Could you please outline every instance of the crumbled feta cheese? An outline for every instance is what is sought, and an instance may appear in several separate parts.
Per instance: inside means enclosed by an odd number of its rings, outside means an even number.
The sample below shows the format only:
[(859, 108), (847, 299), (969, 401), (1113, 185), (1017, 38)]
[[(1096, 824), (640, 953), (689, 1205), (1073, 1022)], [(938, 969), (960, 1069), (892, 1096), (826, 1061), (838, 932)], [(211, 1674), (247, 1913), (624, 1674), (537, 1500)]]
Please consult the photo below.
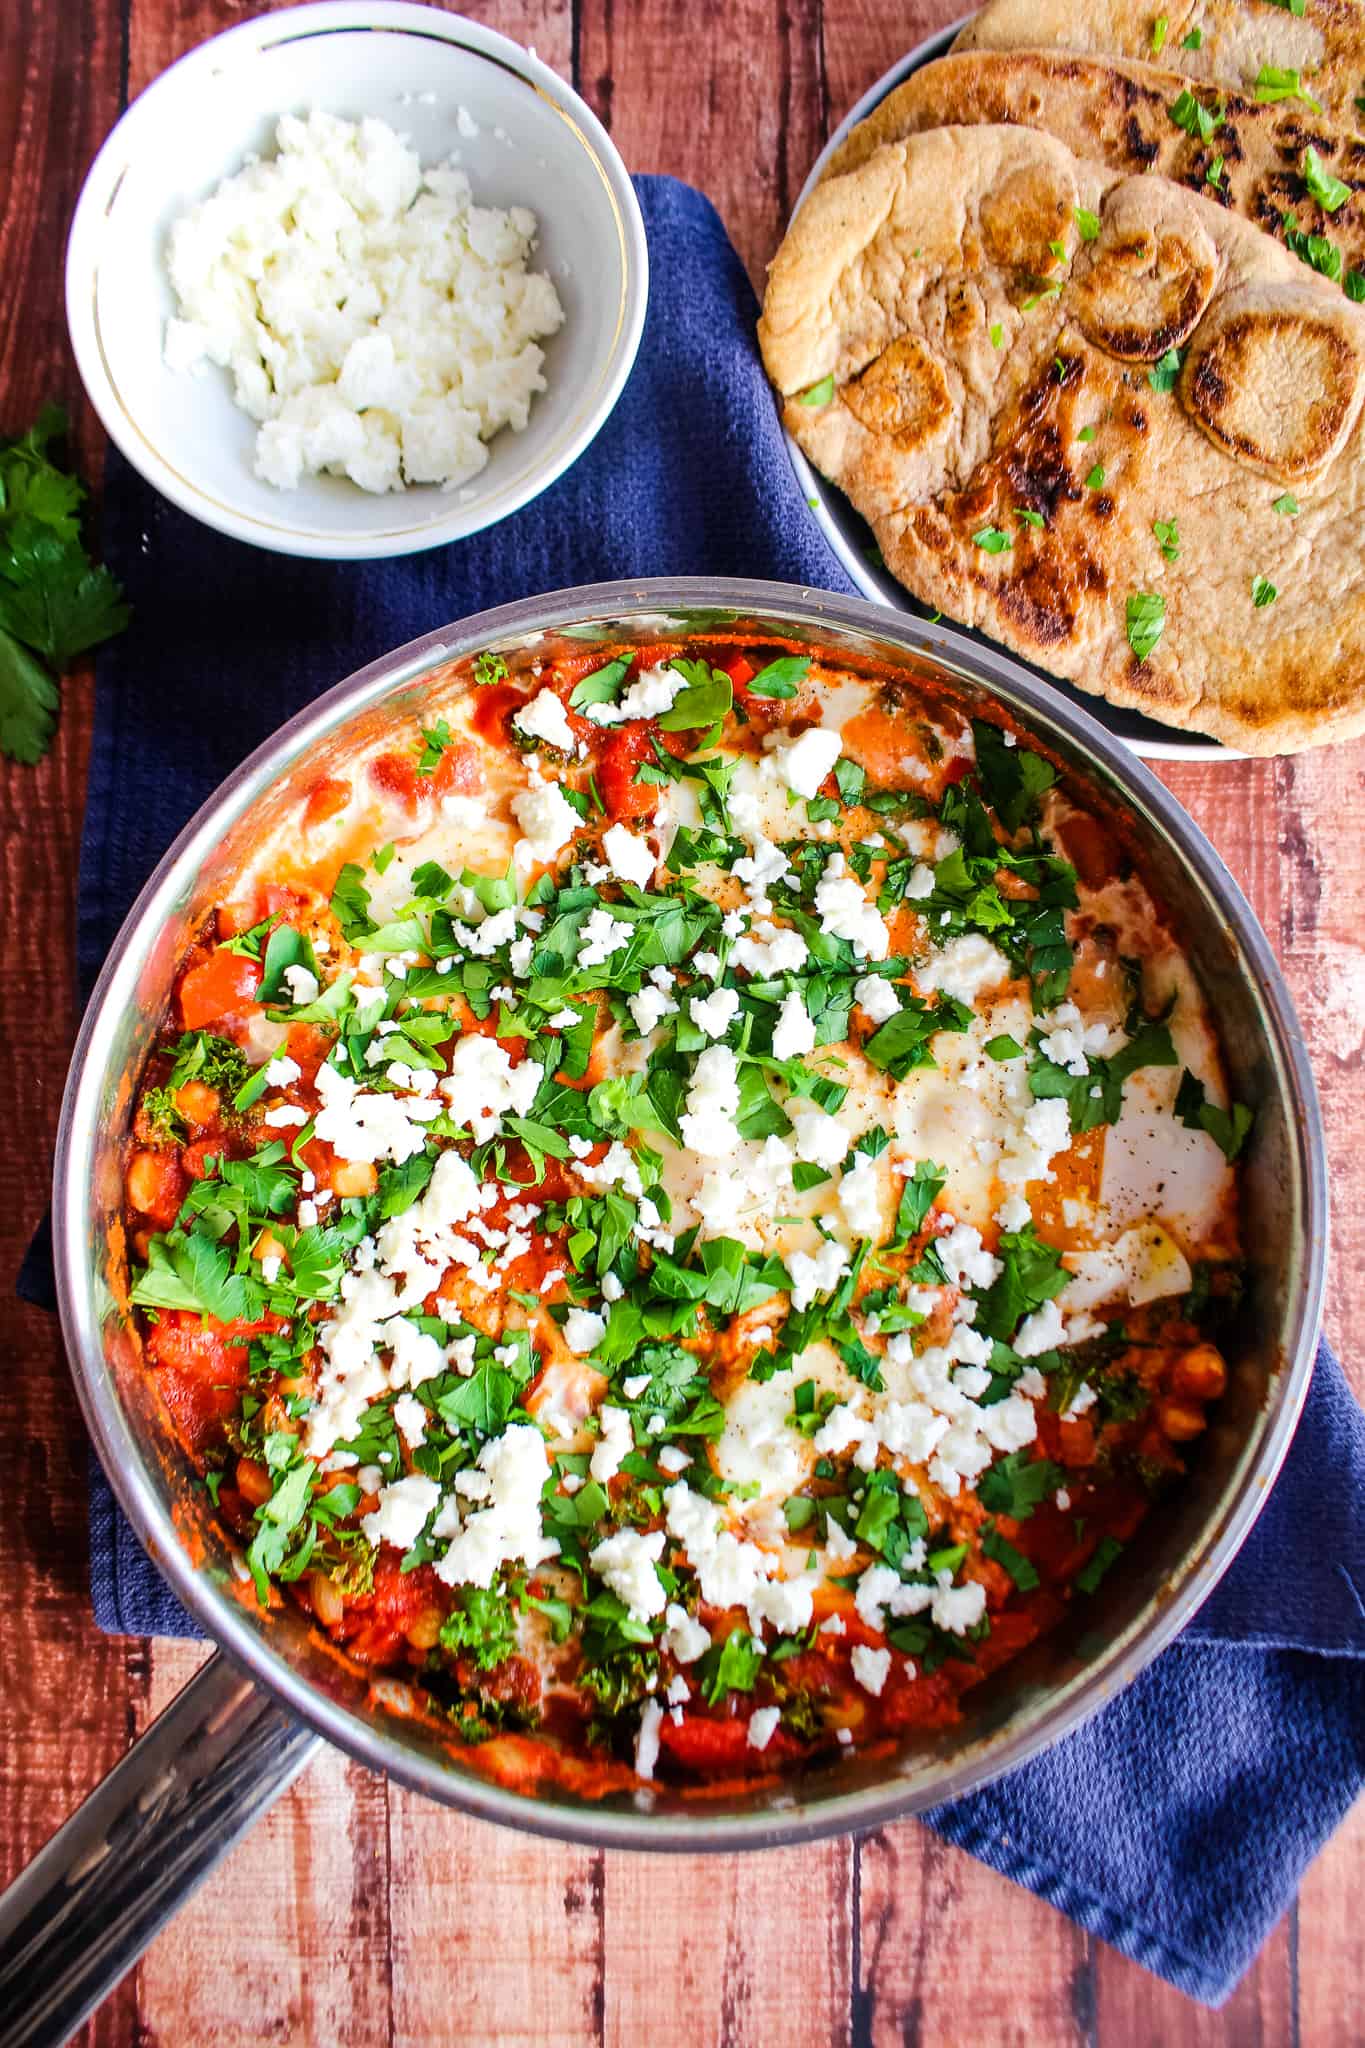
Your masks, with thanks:
[(580, 929), (576, 964), (579, 969), (586, 969), (606, 963), (610, 956), (624, 948), (632, 938), (633, 926), (627, 922), (613, 917), (609, 911), (599, 906), (590, 912)]
[(658, 716), (670, 709), (676, 698), (686, 686), (686, 679), (680, 672), (665, 666), (655, 666), (641, 671), (627, 688), (619, 703), (598, 702), (585, 707), (584, 715), (597, 725), (606, 726)]
[(655, 1698), (646, 1698), (636, 1739), (635, 1770), (638, 1777), (646, 1781), (652, 1780), (660, 1749), (660, 1730), (664, 1711), (662, 1706)]
[(778, 1059), (801, 1057), (814, 1049), (816, 1036), (814, 1022), (799, 991), (792, 990), (784, 997), (773, 1032), (772, 1047), (774, 1057)]
[(524, 859), (549, 863), (569, 843), (578, 827), (580, 820), (556, 783), (536, 781), (512, 798), (512, 812), (524, 836), (514, 851)]
[(284, 1087), (301, 1077), (301, 1069), (298, 1063), (289, 1056), (277, 1056), (266, 1065), (264, 1077), (268, 1085)]
[(262, 1122), (270, 1128), (288, 1128), (301, 1127), (309, 1121), (308, 1112), (293, 1105), (282, 1104), (269, 1107), (263, 1112)]
[(603, 849), (612, 872), (621, 880), (643, 889), (652, 879), (657, 862), (655, 854), (647, 841), (631, 832), (623, 824), (614, 823), (603, 836)]
[(890, 1672), (892, 1657), (890, 1650), (859, 1644), (854, 1646), (851, 1655), (851, 1666), (854, 1677), (863, 1689), (874, 1696), (881, 1696)]
[(606, 1318), (593, 1311), (578, 1307), (570, 1307), (563, 1326), (565, 1341), (571, 1351), (578, 1355), (589, 1355), (602, 1340), (606, 1330)]
[(852, 1170), (843, 1175), (838, 1192), (838, 1201), (842, 1218), (854, 1238), (870, 1238), (875, 1242), (880, 1239), (882, 1231), (882, 1199), (880, 1178), (874, 1161), (865, 1154), (858, 1154)]
[(264, 481), (287, 490), (314, 472), (344, 474), (365, 490), (381, 492), (427, 482), (452, 489), (477, 474), (488, 461), (487, 440), (504, 427), (525, 428), (533, 396), (544, 389), (542, 339), (560, 327), (564, 313), (550, 276), (526, 269), (538, 224), (525, 206), (501, 210), (474, 205), (467, 175), (447, 163), (424, 170), (407, 140), (377, 118), (351, 122), (318, 110), (279, 120), (273, 159), (252, 160), (173, 224), (167, 261), (180, 312), (167, 326), (164, 355), (174, 369), (194, 369), (205, 357), (232, 372), (235, 401), (258, 422), (254, 469)]
[(395, 1400), (392, 1411), (395, 1423), (406, 1444), (411, 1448), (419, 1447), (424, 1441), (428, 1412), (412, 1393), (403, 1393)]
[(1031, 1221), (1031, 1206), (1022, 1194), (1015, 1192), (1008, 1195), (995, 1214), (995, 1221), (1003, 1232), (1019, 1232)]
[(412, 1474), (380, 1488), (378, 1508), (362, 1518), (361, 1526), (368, 1540), (375, 1545), (387, 1543), (402, 1551), (408, 1550), (417, 1539), (440, 1499), (441, 1489), (436, 1481), (419, 1474)]
[(1030, 1358), (1039, 1356), (1058, 1347), (1064, 1339), (1063, 1319), (1057, 1303), (1053, 1298), (1021, 1322), (1013, 1340), (1013, 1348), (1020, 1357)]
[(780, 927), (767, 920), (761, 920), (735, 942), (731, 957), (735, 966), (746, 970), (756, 979), (768, 979), (785, 972), (800, 970), (810, 955), (804, 936), (790, 928)]
[(734, 1053), (723, 1045), (709, 1045), (699, 1054), (688, 1089), (686, 1110), (679, 1123), (685, 1145), (703, 1157), (714, 1158), (730, 1156), (739, 1144), (739, 1133), (734, 1120), (739, 1110), (738, 1064)]
[(710, 1039), (721, 1039), (739, 1011), (739, 996), (733, 988), (719, 987), (706, 997), (693, 996), (688, 1003), (692, 1022)]
[(576, 739), (564, 703), (553, 690), (543, 686), (532, 701), (513, 714), (512, 724), (526, 737), (541, 741), (566, 755), (574, 754)]
[(665, 1611), (664, 1646), (679, 1664), (689, 1664), (696, 1661), (711, 1647), (712, 1639), (708, 1630), (677, 1603), (669, 1603)]
[(630, 1611), (632, 1619), (643, 1623), (664, 1612), (668, 1599), (656, 1569), (666, 1540), (662, 1528), (646, 1534), (627, 1527), (596, 1544), (588, 1556), (592, 1567)]
[(974, 1004), (978, 995), (1009, 977), (1012, 971), (1005, 955), (980, 933), (970, 932), (953, 939), (915, 969), (916, 977), (925, 990), (938, 990), (969, 1006)]
[(889, 954), (889, 938), (885, 922), (867, 896), (862, 883), (848, 871), (844, 855), (840, 852), (831, 857), (816, 887), (814, 902), (822, 931), (831, 936), (846, 939), (860, 956), (870, 959), (883, 959)]
[(787, 1264), (792, 1282), (791, 1300), (793, 1309), (799, 1313), (809, 1307), (817, 1296), (830, 1293), (849, 1270), (848, 1256), (843, 1248), (831, 1240), (825, 1240), (813, 1256), (797, 1250), (788, 1255)]
[(747, 1745), (761, 1752), (767, 1748), (780, 1723), (781, 1712), (778, 1706), (769, 1706), (753, 1710), (747, 1728)]
[(768, 742), (772, 763), (780, 780), (799, 796), (808, 799), (815, 797), (843, 751), (839, 734), (822, 727), (812, 727), (794, 739), (771, 737)]
[(675, 1013), (678, 1007), (676, 1001), (665, 991), (651, 984), (646, 984), (636, 993), (627, 998), (627, 1005), (638, 1030), (645, 1036), (655, 1029), (664, 1016)]
[(901, 1007), (900, 997), (893, 983), (884, 976), (869, 975), (859, 979), (854, 986), (854, 999), (874, 1024), (880, 1025), (898, 1013)]
[(450, 1059), (450, 1070), (438, 1085), (452, 1119), (460, 1125), (468, 1125), (478, 1143), (498, 1133), (504, 1113), (526, 1116), (540, 1086), (544, 1069), (532, 1059), (514, 1063), (504, 1046), (495, 1039), (472, 1033), (457, 1036)]
[(320, 989), (318, 978), (312, 971), (299, 963), (284, 968), (282, 977), (289, 989), (293, 1002), (298, 1007), (317, 1001)]
[(539, 1429), (527, 1424), (512, 1424), (498, 1437), (482, 1445), (476, 1465), (489, 1482), (489, 1504), (460, 1519), (453, 1495), (448, 1497), (432, 1533), (453, 1536), (446, 1554), (433, 1568), (445, 1584), (471, 1583), (487, 1588), (501, 1564), (519, 1560), (530, 1568), (557, 1554), (558, 1545), (544, 1535), (541, 1517), (541, 1493), (550, 1471), (549, 1453)]
[(590, 1458), (590, 1476), (604, 1486), (618, 1473), (623, 1459), (633, 1449), (634, 1439), (630, 1418), (626, 1410), (610, 1404), (605, 1404), (598, 1410), (601, 1434)]
[(849, 1134), (836, 1118), (805, 1099), (799, 1099), (787, 1105), (794, 1132), (793, 1142), (797, 1157), (801, 1160), (829, 1170), (840, 1164), (849, 1151)]
[(315, 1086), (323, 1106), (316, 1115), (315, 1135), (331, 1145), (341, 1160), (360, 1163), (389, 1159), (398, 1164), (422, 1150), (426, 1141), (423, 1125), (438, 1114), (441, 1106), (434, 1101), (403, 1098), (391, 1093), (366, 1091), (326, 1061), (316, 1071)]

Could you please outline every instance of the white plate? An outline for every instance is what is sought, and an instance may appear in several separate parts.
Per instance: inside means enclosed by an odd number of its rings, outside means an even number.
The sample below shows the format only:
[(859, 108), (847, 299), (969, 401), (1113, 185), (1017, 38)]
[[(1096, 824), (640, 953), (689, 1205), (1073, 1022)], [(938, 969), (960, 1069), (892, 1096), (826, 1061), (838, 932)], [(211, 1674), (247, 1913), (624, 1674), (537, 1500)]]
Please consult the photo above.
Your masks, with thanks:
[[(787, 436), (788, 451), (799, 485), (825, 537), (858, 589), (866, 596), (889, 607), (927, 617), (929, 609), (917, 602), (881, 564), (873, 533), (844, 495), (812, 467), (791, 437)], [(1075, 687), (1027, 661), (1024, 665), (1061, 694), (1081, 706), (1143, 758), (1170, 761), (1242, 759), (1238, 752), (1202, 736), (1186, 735)], [(820, 178), (826, 163), (850, 132), (917, 68), (946, 54), (968, 15), (924, 40), (890, 69), (860, 99), (830, 137), (807, 178), (797, 202), (798, 209)], [(991, 645), (987, 635), (971, 634)]]
[[(476, 22), (405, 0), (326, 0), (253, 18), (202, 44), (156, 79), (121, 118), (93, 164), (74, 217), (67, 257), (67, 319), (82, 380), (104, 427), (131, 463), (166, 497), (214, 529), (274, 551), (332, 559), (389, 557), (461, 539), (509, 515), (550, 485), (585, 449), (614, 407), (634, 361), (646, 312), (648, 262), (642, 216), (622, 159), (585, 103), (532, 53)], [(234, 404), (226, 370), (193, 375), (168, 370), (161, 354), (166, 319), (175, 309), (165, 262), (166, 237), (174, 220), (255, 152), (270, 154), (278, 116), (315, 108), (351, 119), (374, 115), (407, 134), (427, 166), (456, 152), (479, 204), (530, 206), (540, 223), (534, 266), (550, 273), (565, 309), (565, 324), (545, 345), (547, 390), (534, 400), (525, 431), (494, 436), (485, 469), (462, 490), (445, 494), (433, 484), (377, 495), (331, 475), (308, 478), (293, 491), (278, 491), (253, 474), (255, 423)]]

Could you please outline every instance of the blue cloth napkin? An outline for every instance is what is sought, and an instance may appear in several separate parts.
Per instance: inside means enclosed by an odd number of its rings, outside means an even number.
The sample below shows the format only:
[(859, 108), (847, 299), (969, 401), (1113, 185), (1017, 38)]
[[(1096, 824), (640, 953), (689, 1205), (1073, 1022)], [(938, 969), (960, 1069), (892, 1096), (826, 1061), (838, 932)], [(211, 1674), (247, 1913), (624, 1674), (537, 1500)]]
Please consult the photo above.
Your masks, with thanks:
[[(81, 877), (77, 955), (87, 994), (123, 914), (173, 834), (243, 755), (327, 685), (412, 636), (490, 605), (579, 582), (652, 574), (739, 574), (847, 589), (794, 482), (754, 344), (754, 296), (716, 213), (703, 196), (670, 179), (637, 179), (651, 247), (651, 301), (641, 354), (620, 404), (592, 447), (557, 485), (514, 518), (462, 544), (395, 562), (345, 566), (271, 556), (211, 533), (168, 505), (111, 453), (106, 490), (105, 556), (126, 584), (135, 610), (132, 629), (100, 655)], [(1302, 1423), (1280, 1482), (1238, 1562), (1190, 1629), (1140, 1679), (1078, 1733), (990, 1787), (927, 1816), (934, 1827), (1184, 1990), (1212, 2004), (1227, 1997), (1365, 1777), (1365, 1419), (1324, 1346)], [(98, 1625), (114, 1634), (190, 1634), (194, 1627), (130, 1532), (97, 1465), (91, 1468), (91, 1582)], [(45, 1252), (36, 1242), (25, 1291), (43, 1296)]]

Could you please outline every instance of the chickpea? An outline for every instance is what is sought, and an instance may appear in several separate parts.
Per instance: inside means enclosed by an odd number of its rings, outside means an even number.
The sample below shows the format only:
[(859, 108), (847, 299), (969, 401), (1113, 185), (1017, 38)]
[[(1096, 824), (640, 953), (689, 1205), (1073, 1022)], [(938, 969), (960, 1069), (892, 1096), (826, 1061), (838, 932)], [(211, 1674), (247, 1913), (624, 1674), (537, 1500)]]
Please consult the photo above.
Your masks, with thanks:
[(324, 1628), (332, 1628), (342, 1620), (345, 1609), (344, 1597), (333, 1581), (320, 1571), (310, 1574), (310, 1598), (315, 1616)]
[(216, 1090), (197, 1080), (189, 1080), (177, 1092), (174, 1099), (177, 1110), (190, 1122), (201, 1127), (207, 1127), (217, 1119), (220, 1106), (220, 1097)]
[(337, 1197), (364, 1197), (374, 1192), (377, 1186), (377, 1173), (374, 1165), (367, 1162), (338, 1162), (331, 1174), (332, 1188)]
[(265, 1467), (259, 1461), (239, 1456), (236, 1469), (236, 1481), (238, 1490), (250, 1505), (259, 1506), (265, 1503), (271, 1496), (273, 1489), (271, 1478)]
[(1171, 1442), (1187, 1442), (1202, 1433), (1206, 1426), (1206, 1419), (1202, 1407), (1164, 1397), (1157, 1405), (1157, 1417), (1163, 1432)]
[(406, 1631), (406, 1639), (413, 1648), (424, 1652), (433, 1648), (438, 1640), (444, 1617), (441, 1609), (433, 1606), (421, 1610)]
[(133, 1209), (143, 1214), (152, 1213), (156, 1207), (163, 1186), (163, 1171), (157, 1153), (143, 1150), (135, 1154), (128, 1167), (125, 1185), (128, 1201)]
[(1223, 1393), (1228, 1378), (1225, 1363), (1216, 1348), (1208, 1344), (1200, 1344), (1179, 1355), (1171, 1375), (1172, 1391), (1205, 1402), (1215, 1400)]
[(258, 1260), (262, 1261), (270, 1257), (275, 1257), (282, 1260), (285, 1256), (285, 1247), (268, 1228), (264, 1228), (259, 1234), (253, 1246), (253, 1256)]

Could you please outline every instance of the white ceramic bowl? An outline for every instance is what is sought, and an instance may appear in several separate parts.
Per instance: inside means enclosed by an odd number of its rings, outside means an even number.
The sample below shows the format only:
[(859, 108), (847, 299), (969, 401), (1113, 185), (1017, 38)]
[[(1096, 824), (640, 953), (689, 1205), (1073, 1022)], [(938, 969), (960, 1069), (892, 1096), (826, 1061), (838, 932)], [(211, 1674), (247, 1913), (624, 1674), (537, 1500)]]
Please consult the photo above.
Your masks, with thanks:
[[(223, 533), (280, 552), (340, 560), (399, 555), (462, 538), (507, 516), (547, 487), (582, 453), (610, 413), (632, 368), (643, 326), (648, 288), (647, 250), (639, 206), (621, 158), (585, 102), (529, 52), (478, 23), (404, 0), (322, 0), (243, 23), (197, 48), (158, 78), (125, 113), (94, 162), (76, 210), (67, 255), (67, 315), (79, 372), (103, 426), (130, 462), (169, 500)], [(565, 325), (545, 345), (547, 390), (534, 401), (526, 430), (493, 439), (488, 465), (461, 495), (426, 484), (383, 496), (364, 492), (345, 478), (316, 477), (282, 493), (253, 474), (254, 421), (234, 404), (227, 371), (174, 372), (162, 360), (165, 323), (176, 307), (163, 259), (171, 223), (253, 153), (270, 154), (278, 116), (315, 108), (352, 119), (376, 115), (410, 136), (425, 165), (457, 152), (480, 204), (530, 206), (541, 223), (535, 265), (550, 272), (565, 308)], [(460, 106), (478, 123), (474, 138), (458, 133)]]

